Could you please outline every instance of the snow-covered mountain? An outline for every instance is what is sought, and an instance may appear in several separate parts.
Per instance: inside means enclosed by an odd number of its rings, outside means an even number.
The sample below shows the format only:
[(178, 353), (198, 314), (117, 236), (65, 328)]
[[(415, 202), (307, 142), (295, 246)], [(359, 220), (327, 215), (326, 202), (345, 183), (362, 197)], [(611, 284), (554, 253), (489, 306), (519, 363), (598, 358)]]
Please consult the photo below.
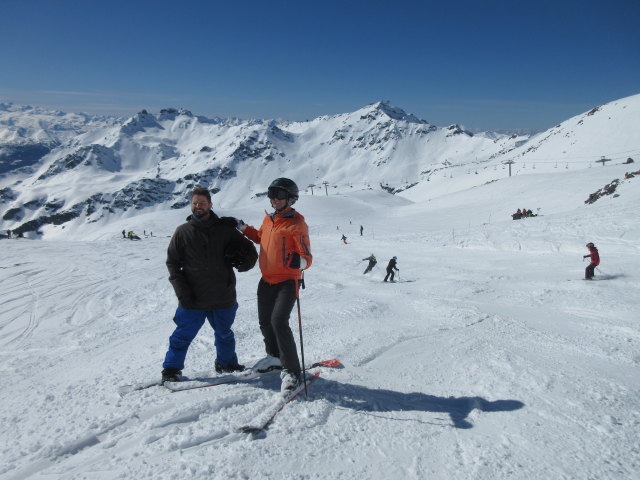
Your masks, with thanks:
[[(57, 131), (58, 146), (38, 160), (4, 162), (0, 182), (0, 211), (3, 228), (32, 236), (58, 234), (68, 225), (106, 223), (118, 217), (130, 218), (143, 212), (181, 208), (188, 203), (188, 193), (195, 185), (206, 186), (216, 193), (215, 204), (241, 205), (264, 192), (270, 179), (285, 175), (294, 179), (308, 194), (331, 190), (335, 193), (381, 187), (417, 202), (504, 178), (505, 161), (514, 161), (515, 173), (550, 172), (559, 167), (587, 168), (603, 155), (640, 152), (637, 127), (640, 117), (640, 94), (599, 107), (534, 137), (486, 133), (473, 135), (457, 125), (440, 128), (381, 101), (351, 113), (321, 117), (305, 122), (246, 121), (204, 118), (186, 110), (162, 109), (157, 115), (143, 111), (123, 122), (60, 114), (61, 124), (43, 122), (42, 117), (51, 118), (37, 109), (4, 106), (7, 118), (24, 118), (4, 121), (2, 125), (32, 125), (22, 133), (33, 144)], [(10, 140), (16, 142), (17, 128)], [(0, 138), (11, 138), (6, 131)]]
[(18, 105), (0, 102), (0, 174), (15, 170), (23, 170), (26, 174), (29, 167), (35, 164), (44, 156), (56, 147), (81, 134), (99, 127), (113, 126), (123, 121), (119, 118), (46, 110), (38, 107)]

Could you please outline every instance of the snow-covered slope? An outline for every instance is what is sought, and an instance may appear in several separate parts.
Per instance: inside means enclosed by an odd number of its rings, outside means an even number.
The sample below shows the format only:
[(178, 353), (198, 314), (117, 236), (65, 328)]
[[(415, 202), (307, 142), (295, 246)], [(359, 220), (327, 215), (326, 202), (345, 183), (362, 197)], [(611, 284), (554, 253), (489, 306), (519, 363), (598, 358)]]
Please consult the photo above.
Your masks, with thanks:
[[(118, 397), (120, 384), (158, 379), (176, 304), (164, 264), (169, 237), (188, 212), (188, 207), (113, 218), (110, 224), (69, 223), (70, 235), (58, 235), (52, 226), (45, 234), (51, 241), (3, 240), (0, 264), (0, 350), (5, 386), (0, 392), (0, 479), (10, 479), (271, 479), (358, 480), (414, 479), (545, 480), (552, 478), (632, 479), (640, 476), (640, 375), (640, 332), (637, 311), (640, 300), (640, 225), (637, 221), (640, 176), (623, 179), (616, 192), (584, 205), (587, 193), (624, 175), (630, 166), (612, 162), (606, 166), (517, 176), (415, 203), (382, 190), (361, 190), (329, 195), (303, 194), (297, 206), (309, 222), (314, 263), (305, 276), (307, 288), (300, 294), (305, 354), (308, 361), (337, 356), (347, 368), (323, 373), (309, 391), (309, 401), (296, 401), (285, 408), (266, 432), (254, 437), (234, 430), (262, 412), (279, 393), (278, 377), (175, 394), (158, 387)], [(240, 361), (250, 364), (262, 356), (264, 346), (258, 329), (255, 292), (259, 271), (238, 274), (239, 311), (234, 327)], [(213, 370), (214, 348), (210, 328), (205, 326), (190, 349), (184, 374)], [(238, 205), (215, 206), (219, 214), (236, 216), (258, 225), (268, 205), (263, 197)], [(587, 241), (595, 242), (603, 259), (594, 282), (582, 281)], [(400, 283), (383, 283), (384, 267), (391, 256), (399, 256)], [(509, 215), (517, 208), (543, 206), (542, 216), (513, 221)], [(138, 242), (121, 239), (121, 229), (148, 233)], [(380, 263), (365, 277), (365, 258), (374, 252)], [(291, 321), (297, 339), (297, 314)]]
[(614, 162), (623, 162), (633, 156), (637, 162), (640, 154), (640, 137), (638, 130), (640, 107), (640, 94), (611, 102), (574, 117), (534, 137), (526, 144), (508, 153), (508, 157), (516, 162), (519, 169), (526, 164), (531, 168), (535, 165), (539, 168), (550, 170), (551, 168), (581, 166), (603, 166), (599, 162), (603, 157)]
[[(480, 156), (461, 165), (442, 164), (435, 166), (423, 176), (426, 180), (402, 194), (408, 198), (418, 202), (492, 182), (501, 181), (511, 173), (515, 177), (523, 175), (554, 175), (558, 173), (573, 173), (582, 170), (629, 162), (627, 170), (637, 170), (640, 159), (640, 130), (636, 127), (640, 122), (640, 95), (635, 95), (600, 106), (566, 121), (523, 142), (517, 141), (500, 149), (499, 153), (486, 157)], [(516, 197), (529, 204), (538, 201), (525, 190), (509, 191), (509, 197), (516, 201)], [(573, 209), (577, 204), (571, 203), (566, 206)], [(600, 162), (603, 156), (610, 161)], [(571, 175), (560, 178), (571, 179)]]

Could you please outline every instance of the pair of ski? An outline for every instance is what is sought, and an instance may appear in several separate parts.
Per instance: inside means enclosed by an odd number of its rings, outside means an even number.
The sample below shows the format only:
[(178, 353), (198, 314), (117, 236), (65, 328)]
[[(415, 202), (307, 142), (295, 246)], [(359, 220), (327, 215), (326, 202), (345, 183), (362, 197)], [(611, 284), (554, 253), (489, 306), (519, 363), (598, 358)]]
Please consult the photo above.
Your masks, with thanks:
[[(319, 371), (307, 375), (306, 382), (302, 382), (299, 386), (284, 395), (279, 395), (278, 399), (270, 406), (262, 410), (255, 419), (237, 430), (243, 433), (258, 433), (266, 429), (273, 421), (281, 410), (289, 403), (301, 395), (320, 375)], [(248, 381), (279, 372), (280, 368), (271, 368), (262, 371), (249, 369), (239, 373), (210, 378), (196, 378), (182, 382), (165, 382), (164, 386), (172, 392), (176, 392), (210, 387), (227, 384), (239, 383)], [(121, 397), (131, 392), (164, 385), (160, 380), (122, 386), (119, 390)], [(345, 368), (336, 358), (313, 363), (305, 367), (305, 370), (321, 367), (336, 369)]]
[[(245, 382), (265, 376), (277, 373), (281, 371), (281, 367), (270, 367), (263, 370), (248, 369), (236, 374), (232, 374), (210, 378), (197, 378), (180, 382), (165, 382), (164, 386), (172, 392), (176, 392), (197, 389), (206, 388), (219, 385)], [(334, 368), (343, 368), (343, 366), (336, 358), (313, 363), (305, 367), (305, 370), (308, 370), (319, 367)]]
[[(163, 382), (160, 380), (156, 380), (134, 384), (130, 384), (119, 387), (119, 392), (120, 396), (124, 396), (132, 392), (146, 389), (158, 386), (163, 386), (172, 392), (176, 392), (210, 387), (219, 385), (246, 382), (270, 374), (276, 373), (280, 371), (280, 367), (271, 367), (264, 370), (247, 369), (238, 373), (206, 378), (204, 373), (193, 378), (185, 377), (182, 382)], [(345, 368), (336, 358), (313, 363), (305, 367), (305, 371), (317, 367), (336, 368)]]

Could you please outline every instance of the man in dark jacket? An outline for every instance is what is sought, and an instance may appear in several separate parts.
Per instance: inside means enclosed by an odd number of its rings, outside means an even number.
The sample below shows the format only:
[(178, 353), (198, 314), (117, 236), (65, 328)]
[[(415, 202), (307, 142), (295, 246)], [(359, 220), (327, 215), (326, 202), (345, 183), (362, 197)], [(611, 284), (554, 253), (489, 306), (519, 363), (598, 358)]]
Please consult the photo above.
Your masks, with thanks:
[(235, 220), (226, 221), (225, 217), (219, 218), (211, 209), (212, 205), (209, 190), (197, 187), (192, 193), (191, 209), (192, 213), (184, 224), (177, 228), (170, 242), (166, 264), (170, 274), (169, 279), (180, 302), (174, 317), (176, 328), (169, 340), (169, 347), (163, 364), (162, 381), (180, 381), (188, 348), (207, 318), (213, 329), (217, 356), (214, 367), (218, 373), (240, 371), (245, 367), (239, 364), (235, 350), (235, 337), (231, 329), (238, 306), (236, 299), (234, 266), (239, 272), (250, 270), (256, 263), (258, 255), (252, 243), (235, 229)]
[(363, 273), (364, 274), (366, 274), (372, 270), (377, 263), (377, 259), (375, 257), (373, 253), (368, 257), (361, 260), (363, 261), (367, 260), (369, 261), (368, 265)]
[(395, 256), (390, 259), (390, 260), (386, 269), (387, 274), (386, 275), (383, 281), (386, 283), (390, 276), (390, 281), (394, 283), (394, 270), (399, 271), (397, 267), (397, 257)]

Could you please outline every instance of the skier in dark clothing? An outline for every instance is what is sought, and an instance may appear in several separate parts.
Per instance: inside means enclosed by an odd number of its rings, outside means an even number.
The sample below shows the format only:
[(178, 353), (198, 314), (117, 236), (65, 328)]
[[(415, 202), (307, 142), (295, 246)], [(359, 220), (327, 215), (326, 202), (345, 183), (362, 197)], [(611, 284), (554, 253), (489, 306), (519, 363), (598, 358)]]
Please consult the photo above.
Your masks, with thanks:
[(397, 257), (395, 256), (390, 259), (390, 260), (386, 269), (387, 274), (384, 279), (383, 281), (386, 283), (390, 276), (390, 281), (394, 283), (394, 270), (399, 271), (397, 267)]
[(595, 273), (595, 267), (600, 264), (600, 259), (598, 250), (592, 242), (589, 242), (586, 246), (589, 250), (589, 254), (583, 256), (583, 259), (589, 257), (590, 257), (590, 264), (586, 267), (585, 272), (585, 279), (590, 280), (594, 277)]
[(366, 274), (371, 271), (376, 264), (377, 264), (377, 260), (374, 255), (373, 253), (368, 257), (361, 260), (364, 261), (368, 259), (369, 263), (368, 265), (363, 273), (364, 274)]
[(235, 219), (220, 218), (211, 210), (212, 206), (210, 192), (203, 188), (195, 188), (192, 193), (191, 206), (192, 214), (187, 218), (187, 222), (177, 228), (169, 244), (166, 263), (169, 271), (169, 278), (179, 302), (174, 318), (176, 328), (169, 340), (169, 346), (163, 365), (162, 382), (180, 381), (188, 348), (207, 318), (213, 329), (217, 355), (214, 368), (218, 373), (240, 371), (245, 367), (239, 364), (235, 350), (235, 336), (231, 329), (238, 307), (236, 296), (234, 267), (240, 272), (250, 270), (256, 263), (258, 255), (252, 243), (237, 231)]

